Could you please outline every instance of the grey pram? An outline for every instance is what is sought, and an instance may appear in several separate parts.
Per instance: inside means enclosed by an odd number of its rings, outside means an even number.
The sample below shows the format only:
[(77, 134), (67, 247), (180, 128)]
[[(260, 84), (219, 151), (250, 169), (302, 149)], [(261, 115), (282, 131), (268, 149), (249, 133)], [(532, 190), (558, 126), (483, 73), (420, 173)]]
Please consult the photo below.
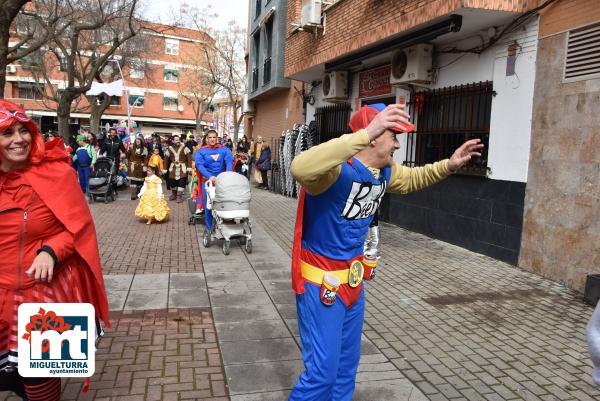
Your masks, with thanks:
[(244, 176), (234, 172), (223, 172), (217, 176), (216, 183), (214, 187), (209, 180), (206, 183), (206, 192), (208, 199), (206, 213), (212, 213), (213, 221), (211, 232), (205, 229), (203, 237), (203, 246), (209, 247), (213, 239), (224, 239), (223, 248), (223, 253), (227, 256), (230, 252), (230, 244), (232, 238), (243, 238), (245, 249), (248, 253), (252, 252), (250, 213), (250, 206), (251, 194), (249, 180)]

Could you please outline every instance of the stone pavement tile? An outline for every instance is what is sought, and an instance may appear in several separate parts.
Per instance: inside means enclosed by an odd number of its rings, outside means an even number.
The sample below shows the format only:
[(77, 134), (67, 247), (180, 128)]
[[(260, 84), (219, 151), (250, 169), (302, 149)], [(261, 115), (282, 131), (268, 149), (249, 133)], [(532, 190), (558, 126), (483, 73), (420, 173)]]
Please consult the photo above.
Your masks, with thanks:
[(175, 289), (179, 290), (188, 289), (195, 289), (206, 288), (206, 283), (205, 279), (204, 274), (200, 273), (172, 273), (170, 276), (169, 287), (171, 290)]
[(127, 296), (129, 292), (128, 290), (122, 291), (117, 291), (113, 290), (111, 291), (107, 290), (107, 296), (109, 304), (109, 310), (112, 311), (119, 310), (123, 310)]
[(210, 302), (206, 288), (201, 288), (199, 289), (170, 289), (168, 297), (168, 308), (179, 308), (202, 307), (210, 307)]
[[(419, 399), (414, 393), (414, 386), (406, 379), (395, 379), (393, 380), (381, 380), (366, 382), (359, 382), (356, 386), (353, 401), (411, 401)], [(421, 399), (426, 400), (426, 398)]]
[(291, 338), (266, 339), (225, 342), (221, 342), (222, 356), (225, 366), (229, 366), (237, 364), (243, 364), (267, 362), (292, 360), (301, 358), (299, 349), (295, 341)]
[(149, 290), (133, 290), (129, 292), (124, 308), (126, 310), (162, 309), (167, 308), (168, 296), (168, 288), (163, 289)]
[(136, 274), (133, 279), (131, 287), (131, 291), (145, 290), (149, 290), (166, 289), (169, 287), (169, 273), (162, 273), (160, 274)]
[(225, 366), (226, 376), (228, 380), (230, 395), (272, 391), (279, 390), (288, 390), (292, 388), (303, 369), (303, 365), (301, 360), (293, 360), (289, 361), (283, 361)]
[(114, 291), (126, 291), (130, 289), (131, 285), (134, 276), (133, 274), (105, 275), (103, 276), (104, 280), (105, 286), (107, 292)]
[(240, 322), (220, 323), (215, 323), (216, 328), (219, 341), (226, 342), (240, 340), (257, 340), (290, 337), (290, 332), (281, 319), (274, 319), (272, 320), (256, 320)]
[(250, 291), (239, 293), (213, 293), (211, 296), (211, 302), (213, 307), (232, 306), (262, 305), (272, 304), (272, 302), (268, 295), (264, 291)]
[(231, 401), (278, 401), (287, 400), (291, 391), (287, 390), (289, 391), (285, 391), (267, 392), (250, 394), (236, 395), (231, 395)]
[(280, 317), (275, 307), (271, 304), (267, 305), (256, 305), (234, 306), (213, 307), (213, 313), (216, 322), (222, 323), (261, 320), (268, 320), (281, 318)]

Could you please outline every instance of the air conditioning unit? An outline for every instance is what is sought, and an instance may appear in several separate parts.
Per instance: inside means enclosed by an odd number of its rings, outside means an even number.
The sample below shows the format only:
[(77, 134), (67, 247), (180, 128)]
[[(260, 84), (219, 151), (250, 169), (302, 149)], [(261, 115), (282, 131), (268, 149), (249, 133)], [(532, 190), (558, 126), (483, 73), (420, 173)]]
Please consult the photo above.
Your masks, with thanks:
[(333, 72), (326, 73), (323, 79), (322, 87), (323, 89), (323, 100), (333, 103), (346, 100), (348, 97), (348, 73), (345, 71), (331, 71)]
[(314, 25), (321, 25), (321, 16), (322, 0), (302, 0), (301, 20), (300, 23), (302, 27)]
[(432, 71), (432, 63), (433, 45), (427, 44), (420, 44), (399, 50), (393, 53), (391, 63), (391, 71), (390, 82), (392, 85), (407, 84), (427, 84), (431, 83)]
[(17, 69), (15, 65), (7, 65), (6, 68), (6, 72), (12, 74), (16, 73)]

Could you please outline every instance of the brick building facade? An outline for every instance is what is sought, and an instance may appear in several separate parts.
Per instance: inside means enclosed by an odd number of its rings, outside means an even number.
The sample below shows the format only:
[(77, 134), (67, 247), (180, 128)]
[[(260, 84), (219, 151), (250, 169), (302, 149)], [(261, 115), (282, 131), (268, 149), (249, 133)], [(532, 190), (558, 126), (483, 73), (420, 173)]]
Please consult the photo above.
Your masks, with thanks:
[[(102, 128), (107, 123), (111, 125), (127, 118), (128, 112), (127, 102), (136, 106), (132, 108), (132, 119), (138, 123), (138, 130), (147, 135), (155, 132), (162, 133), (184, 133), (195, 130), (196, 125), (195, 116), (190, 104), (182, 95), (186, 90), (181, 80), (186, 74), (201, 68), (203, 62), (199, 58), (201, 44), (214, 42), (213, 38), (203, 32), (190, 29), (145, 23), (150, 29), (143, 31), (142, 35), (148, 35), (148, 51), (139, 57), (146, 65), (138, 71), (123, 67), (125, 90), (122, 97), (114, 97), (111, 104), (105, 111), (101, 121)], [(32, 86), (34, 79), (30, 66), (22, 61), (7, 67), (7, 79), (4, 97), (25, 107), (40, 124), (43, 131), (57, 128), (56, 113), (56, 103), (42, 99)], [(89, 106), (84, 96), (72, 106), (71, 122), (71, 132), (75, 132), (80, 128), (87, 128), (89, 124)], [(49, 77), (53, 85), (59, 87), (67, 75), (56, 68), (50, 71)], [(210, 122), (213, 117), (207, 114), (203, 119)], [(115, 63), (109, 62), (110, 68), (116, 68)], [(16, 36), (11, 39), (11, 43), (17, 40)]]
[(541, 13), (538, 56), (533, 113), (531, 154), (526, 196), (523, 234), (519, 266), (564, 283), (573, 289), (582, 290), (588, 273), (600, 273), (600, 151), (600, 121), (597, 116), (600, 102), (600, 63), (596, 61), (600, 55), (600, 8), (596, 0), (574, 0), (558, 2)]

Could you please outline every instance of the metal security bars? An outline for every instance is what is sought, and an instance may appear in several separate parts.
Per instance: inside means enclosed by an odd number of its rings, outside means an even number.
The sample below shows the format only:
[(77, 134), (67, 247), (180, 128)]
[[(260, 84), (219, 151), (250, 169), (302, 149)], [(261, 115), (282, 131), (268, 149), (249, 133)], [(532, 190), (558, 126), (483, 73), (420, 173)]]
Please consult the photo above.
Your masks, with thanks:
[(322, 143), (347, 133), (352, 132), (348, 126), (351, 114), (351, 105), (348, 103), (342, 103), (329, 106), (320, 107), (316, 109), (315, 115), (316, 125), (316, 137), (317, 143)]
[(467, 140), (475, 138), (481, 139), (485, 146), (481, 157), (472, 160), (459, 171), (464, 174), (479, 175), (486, 176), (488, 171), (487, 164), (492, 97), (495, 93), (491, 81), (482, 82), (415, 93), (408, 105), (409, 111), (416, 126), (416, 131), (408, 134), (405, 165), (411, 166), (420, 166), (450, 157), (455, 149)]

